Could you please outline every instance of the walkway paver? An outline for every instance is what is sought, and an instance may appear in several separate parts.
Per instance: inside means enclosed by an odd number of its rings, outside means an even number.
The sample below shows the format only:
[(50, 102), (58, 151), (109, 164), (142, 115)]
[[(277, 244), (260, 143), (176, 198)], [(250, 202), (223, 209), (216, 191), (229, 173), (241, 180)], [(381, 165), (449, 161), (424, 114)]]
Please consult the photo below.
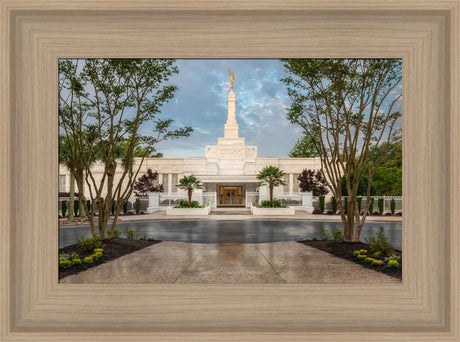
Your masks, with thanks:
[(401, 283), (398, 279), (363, 267), (359, 265), (297, 242), (280, 242), (257, 244), (241, 244), (235, 243), (207, 244), (180, 242), (162, 242), (72, 276), (61, 279), (59, 283), (97, 283), (114, 284), (118, 283), (139, 284), (181, 283), (186, 284), (267, 284), (289, 283), (296, 284), (386, 284)]

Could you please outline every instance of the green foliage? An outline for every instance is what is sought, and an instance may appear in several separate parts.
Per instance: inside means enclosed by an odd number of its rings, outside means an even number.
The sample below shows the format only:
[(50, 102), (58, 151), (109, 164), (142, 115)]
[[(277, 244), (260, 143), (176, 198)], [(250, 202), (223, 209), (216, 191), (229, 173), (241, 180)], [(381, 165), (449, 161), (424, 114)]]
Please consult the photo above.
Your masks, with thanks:
[(139, 214), (140, 212), (141, 202), (139, 198), (136, 198), (135, 205), (135, 210), (136, 214)]
[(371, 252), (380, 252), (383, 254), (387, 254), (392, 250), (394, 249), (393, 245), (390, 242), (384, 233), (384, 228), (380, 226), (379, 232), (378, 232), (376, 237), (369, 238), (365, 238), (365, 241), (369, 244)]
[(82, 260), (80, 258), (79, 258), (72, 259), (72, 263), (71, 261), (72, 266), (75, 265), (80, 265), (82, 264)]
[(124, 236), (125, 235), (127, 239), (131, 239), (132, 240), (137, 239), (137, 232), (136, 228), (126, 228), (124, 232)]
[(334, 240), (339, 241), (344, 240), (344, 235), (342, 230), (339, 230), (337, 229), (332, 232), (332, 236)]
[(389, 260), (387, 266), (389, 268), (398, 268), (400, 267), (400, 263), (396, 260)]
[[(367, 196), (367, 191), (369, 180), (368, 176), (367, 175), (365, 171), (360, 177), (358, 186), (357, 195), (362, 196)], [(348, 191), (346, 183), (346, 179), (344, 175), (341, 180), (341, 186), (342, 196), (349, 196)], [(373, 186), (374, 182), (372, 182), (370, 194), (372, 196), (377, 195), (377, 192), (374, 185)], [(354, 176), (352, 172), (350, 175), (350, 183), (352, 183), (354, 178)]]
[(385, 261), (394, 260), (398, 261), (399, 263), (401, 260), (401, 258), (399, 256), (395, 255), (394, 256), (391, 252), (388, 257), (385, 258)]
[(59, 261), (70, 260), (71, 258), (72, 257), (68, 254), (64, 253), (61, 254), (60, 252), (59, 257)]
[(373, 266), (380, 266), (384, 264), (384, 261), (382, 260), (376, 260), (374, 259), (371, 264)]
[(307, 238), (303, 240), (305, 241), (303, 242), (308, 242), (313, 241), (309, 238)]
[(360, 252), (359, 253), (362, 255), (365, 255), (369, 252), (366, 250), (362, 249), (358, 251)]
[(362, 209), (362, 197), (357, 197), (357, 204), (359, 213), (361, 213)]
[(101, 256), (102, 258), (102, 253), (100, 252), (96, 253), (95, 253), (91, 255), (92, 258), (97, 261)]
[(382, 254), (382, 252), (375, 252), (373, 255), (374, 258), (380, 258)]
[(358, 259), (363, 260), (367, 258), (367, 255), (363, 255), (361, 254), (357, 256)]
[(83, 260), (84, 263), (86, 264), (90, 264), (94, 262), (94, 260), (92, 256), (87, 256), (89, 257), (85, 257)]
[(357, 250), (353, 252), (353, 255), (356, 257), (360, 255), (360, 251)]
[(74, 200), (73, 205), (74, 214), (76, 217), (79, 213), (80, 201), (78, 200)]
[(154, 237), (150, 237), (146, 240), (151, 241), (156, 241), (156, 239)]
[(334, 196), (332, 196), (331, 199), (331, 206), (333, 214), (335, 214), (337, 211), (337, 202)]
[(390, 203), (390, 207), (391, 215), (394, 215), (395, 213), (395, 199), (391, 199)]
[(380, 214), (382, 215), (384, 210), (384, 199), (382, 198), (378, 198), (378, 209)]
[(311, 158), (318, 157), (319, 155), (317, 151), (317, 143), (310, 135), (306, 134), (299, 139), (297, 141), (292, 149), (289, 154), (289, 157), (294, 158)]
[(179, 180), (179, 184), (175, 186), (178, 187), (182, 189), (187, 191), (188, 197), (188, 201), (189, 207), (191, 207), (192, 199), (192, 194), (195, 189), (202, 189), (202, 184), (193, 174), (189, 176), (184, 176), (183, 178)]
[(344, 208), (344, 212), (347, 213), (348, 211), (348, 198), (349, 197), (345, 196), (343, 198), (344, 203), (344, 207), (342, 208)]
[(260, 205), (257, 206), (257, 208), (287, 208), (287, 206), (281, 204), (281, 202), (277, 200), (273, 200), (273, 203), (270, 202), (270, 200), (265, 200), (261, 202)]
[(321, 227), (318, 232), (319, 238), (324, 241), (331, 240), (332, 238), (332, 234), (328, 231), (327, 231), (322, 227)]
[(64, 218), (66, 216), (67, 208), (67, 200), (63, 200), (61, 203), (61, 213)]
[(320, 195), (319, 197), (318, 195), (318, 200), (319, 208), (322, 213), (324, 213), (325, 205), (325, 195)]
[(92, 210), (91, 202), (90, 200), (86, 200), (86, 204), (88, 212), (90, 212), (91, 214)]
[(203, 208), (206, 206), (201, 206), (198, 201), (191, 201), (190, 203), (186, 200), (180, 200), (179, 205), (174, 208)]
[(370, 198), (369, 213), (373, 213), (374, 205), (374, 198)]
[(113, 232), (113, 238), (120, 238), (122, 236), (122, 232), (116, 228), (115, 228)]
[(61, 260), (63, 261), (59, 261), (59, 267), (63, 268), (64, 269), (69, 268), (71, 265), (71, 261), (69, 260)]
[(103, 252), (103, 248), (96, 248), (92, 251), (95, 253), (102, 253)]
[(99, 235), (95, 234), (90, 238), (86, 238), (82, 235), (77, 242), (77, 245), (82, 248), (89, 251), (96, 249), (94, 248), (99, 248), (104, 246), (102, 241)]
[(374, 262), (375, 260), (375, 259), (368, 257), (363, 260), (367, 263), (371, 263), (370, 264)]
[(123, 213), (126, 215), (128, 211), (128, 203), (127, 201), (123, 203)]

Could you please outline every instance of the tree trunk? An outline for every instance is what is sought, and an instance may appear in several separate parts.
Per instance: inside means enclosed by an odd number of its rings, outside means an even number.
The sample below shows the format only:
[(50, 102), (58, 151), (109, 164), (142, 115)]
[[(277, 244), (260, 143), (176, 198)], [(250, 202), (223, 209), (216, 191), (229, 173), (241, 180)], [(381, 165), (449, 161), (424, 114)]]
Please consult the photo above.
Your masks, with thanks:
[(74, 219), (74, 205), (75, 181), (75, 177), (73, 172), (71, 170), (70, 175), (70, 181), (69, 200), (69, 209), (68, 207), (69, 212), (68, 216), (68, 220), (71, 221)]
[(273, 206), (273, 185), (269, 185), (270, 200), (270, 204), (272, 208)]
[(191, 207), (192, 193), (193, 190), (189, 189), (188, 190), (188, 201), (189, 207)]

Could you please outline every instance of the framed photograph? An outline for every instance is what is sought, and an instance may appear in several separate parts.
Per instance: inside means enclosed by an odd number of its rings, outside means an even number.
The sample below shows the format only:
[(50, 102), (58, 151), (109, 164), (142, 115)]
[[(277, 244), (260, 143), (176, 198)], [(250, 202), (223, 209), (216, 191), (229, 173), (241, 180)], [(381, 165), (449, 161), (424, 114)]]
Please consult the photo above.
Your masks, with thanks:
[[(222, 3), (177, 1), (171, 2), (118, 1), (89, 3), (33, 0), (1, 1), (1, 78), (0, 145), (2, 162), (0, 168), (0, 263), (0, 341), (7, 341), (152, 341), (224, 341), (228, 340), (267, 341), (350, 341), (364, 338), (369, 341), (459, 341), (459, 213), (460, 122), (459, 79), (459, 1), (394, 1), (389, 3), (358, 0), (352, 2), (328, 1), (320, 3), (312, 1), (263, 2), (251, 1)], [(76, 58), (234, 58), (385, 58), (402, 60), (403, 194), (403, 235), (404, 264), (401, 283), (393, 284), (262, 284), (62, 284), (58, 279), (58, 151), (58, 60)]]

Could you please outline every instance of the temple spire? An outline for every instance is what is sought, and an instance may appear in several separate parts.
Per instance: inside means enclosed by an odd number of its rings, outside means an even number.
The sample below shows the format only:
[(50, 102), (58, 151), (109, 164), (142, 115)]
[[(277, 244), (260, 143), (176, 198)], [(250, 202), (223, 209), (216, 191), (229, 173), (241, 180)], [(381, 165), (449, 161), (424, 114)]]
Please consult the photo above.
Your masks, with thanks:
[(235, 115), (235, 106), (236, 102), (235, 93), (231, 90), (228, 95), (228, 115), (224, 130), (224, 137), (232, 139), (233, 138), (238, 138), (238, 126)]

